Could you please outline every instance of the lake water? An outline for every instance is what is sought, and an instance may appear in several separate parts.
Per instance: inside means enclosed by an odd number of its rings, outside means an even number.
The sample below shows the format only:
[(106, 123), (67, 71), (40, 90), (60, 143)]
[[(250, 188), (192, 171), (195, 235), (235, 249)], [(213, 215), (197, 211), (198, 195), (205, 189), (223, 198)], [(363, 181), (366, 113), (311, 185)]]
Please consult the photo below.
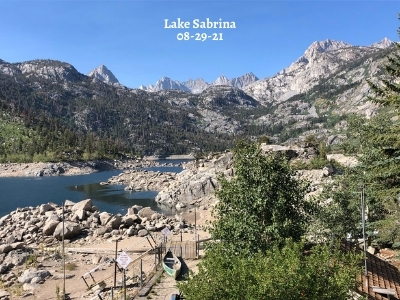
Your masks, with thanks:
[[(92, 199), (93, 204), (97, 206), (101, 211), (105, 211), (116, 214), (117, 213), (126, 214), (128, 208), (136, 204), (144, 207), (149, 206), (154, 210), (167, 215), (174, 215), (176, 211), (166, 206), (156, 203), (154, 199), (158, 192), (156, 191), (124, 191), (125, 185), (100, 185), (100, 182), (106, 181), (113, 176), (120, 174), (122, 170), (115, 170), (93, 173), (88, 175), (70, 176), (34, 177), (18, 177), (0, 178), (0, 218), (19, 207), (36, 206), (50, 202), (61, 205), (66, 199), (76, 202), (86, 199)], [(147, 169), (152, 171), (173, 172), (179, 172), (183, 169), (180, 167), (152, 167)], [(183, 161), (174, 161), (168, 160), (167, 163), (178, 163)]]

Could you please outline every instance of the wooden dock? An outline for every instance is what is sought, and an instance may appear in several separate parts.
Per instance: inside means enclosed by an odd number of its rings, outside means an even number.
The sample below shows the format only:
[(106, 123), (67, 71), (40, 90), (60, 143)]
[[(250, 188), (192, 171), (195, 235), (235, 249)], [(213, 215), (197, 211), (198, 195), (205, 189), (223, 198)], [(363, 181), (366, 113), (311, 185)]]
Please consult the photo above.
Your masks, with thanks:
[(175, 255), (184, 259), (194, 259), (198, 258), (198, 251), (197, 247), (198, 243), (197, 241), (168, 241), (165, 246), (165, 250), (171, 249), (171, 250)]

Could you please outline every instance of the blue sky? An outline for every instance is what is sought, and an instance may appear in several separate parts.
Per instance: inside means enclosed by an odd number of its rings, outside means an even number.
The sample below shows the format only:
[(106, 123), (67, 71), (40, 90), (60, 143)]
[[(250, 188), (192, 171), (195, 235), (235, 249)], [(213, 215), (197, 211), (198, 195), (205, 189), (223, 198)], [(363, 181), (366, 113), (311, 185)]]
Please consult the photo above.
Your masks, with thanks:
[[(213, 81), (222, 74), (229, 78), (237, 77), (251, 71), (260, 78), (272, 76), (300, 57), (312, 42), (327, 39), (340, 40), (355, 45), (369, 45), (386, 37), (395, 41), (399, 40), (398, 36), (400, 1), (269, 1), (197, 1), (193, 0), (179, 1), (163, 0), (131, 1), (62, 1), (58, 0), (38, 1), (32, 0), (28, 1), (0, 0), (0, 59), (10, 62), (20, 62), (35, 59), (54, 59), (70, 63), (80, 72), (85, 74), (101, 64), (106, 65), (123, 84), (131, 88), (154, 83), (163, 76), (182, 81), (201, 77), (208, 82)], [(213, 22), (219, 20), (235, 22), (236, 29), (194, 29), (192, 25), (193, 20), (205, 21), (207, 17)], [(222, 33), (223, 41), (178, 41), (177, 35), (188, 31), (191, 36), (197, 33)], [(178, 18), (191, 23), (190, 29), (165, 29), (165, 20), (174, 21)]]

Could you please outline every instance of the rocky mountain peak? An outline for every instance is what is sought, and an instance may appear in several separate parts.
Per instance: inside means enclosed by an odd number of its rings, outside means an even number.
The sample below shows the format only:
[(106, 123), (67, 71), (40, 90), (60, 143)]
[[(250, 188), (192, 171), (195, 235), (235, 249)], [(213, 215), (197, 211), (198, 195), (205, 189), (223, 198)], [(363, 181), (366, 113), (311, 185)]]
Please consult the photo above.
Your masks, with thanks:
[(247, 73), (239, 77), (231, 79), (230, 81), (230, 85), (236, 87), (240, 89), (242, 89), (248, 85), (260, 79), (251, 72), (249, 73)]
[(385, 37), (386, 38), (384, 38), (379, 42), (375, 43), (369, 46), (371, 47), (383, 49), (387, 48), (394, 44), (394, 42), (389, 39)]
[(196, 94), (200, 93), (204, 90), (210, 85), (201, 78), (199, 78), (195, 80), (190, 79), (184, 82), (181, 83), (188, 88), (192, 93)]
[(183, 85), (178, 81), (174, 81), (168, 77), (164, 76), (159, 80), (158, 80), (152, 89), (154, 91), (169, 90), (174, 89), (172, 90), (177, 90), (190, 91), (188, 88)]
[(310, 57), (314, 57), (317, 53), (326, 52), (343, 48), (349, 47), (353, 46), (349, 44), (342, 41), (338, 41), (327, 39), (328, 40), (320, 41), (316, 41), (311, 44), (306, 50), (304, 54), (304, 56), (308, 58)]
[(216, 85), (229, 85), (229, 81), (228, 78), (223, 75), (220, 76), (215, 80), (213, 84)]
[(99, 67), (93, 70), (86, 75), (93, 78), (96, 78), (104, 82), (113, 84), (115, 83), (119, 83), (118, 79), (117, 79), (111, 71), (104, 65), (100, 65)]

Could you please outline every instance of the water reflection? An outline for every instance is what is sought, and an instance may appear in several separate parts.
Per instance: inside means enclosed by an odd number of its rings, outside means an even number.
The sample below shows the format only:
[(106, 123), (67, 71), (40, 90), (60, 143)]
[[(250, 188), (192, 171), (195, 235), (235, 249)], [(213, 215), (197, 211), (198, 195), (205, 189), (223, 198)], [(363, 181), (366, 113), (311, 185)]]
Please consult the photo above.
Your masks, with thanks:
[[(50, 202), (60, 205), (67, 199), (76, 202), (86, 199), (92, 199), (93, 203), (102, 211), (106, 211), (112, 213), (117, 213), (126, 214), (128, 208), (134, 205), (149, 206), (154, 210), (169, 215), (174, 215), (175, 211), (167, 206), (156, 203), (154, 199), (157, 194), (157, 191), (124, 191), (124, 185), (109, 185), (103, 186), (98, 183), (109, 180), (108, 179), (121, 173), (121, 170), (114, 170), (110, 171), (98, 172), (87, 175), (43, 177), (4, 177), (0, 178), (0, 218), (19, 207), (36, 206)], [(176, 166), (147, 167), (146, 170), (168, 172), (178, 172), (182, 171), (182, 167)], [(188, 160), (169, 160), (164, 163), (173, 163), (177, 164)]]
[(157, 191), (128, 191), (124, 190), (125, 185), (102, 185), (99, 183), (93, 183), (84, 185), (68, 186), (67, 189), (78, 192), (83, 194), (85, 198), (93, 199), (94, 204), (106, 211), (125, 214), (128, 208), (134, 205), (139, 205), (145, 207), (147, 206), (158, 212), (162, 213), (166, 215), (171, 215), (175, 214), (175, 210), (170, 208), (167, 206), (158, 204), (154, 199), (158, 193)]

